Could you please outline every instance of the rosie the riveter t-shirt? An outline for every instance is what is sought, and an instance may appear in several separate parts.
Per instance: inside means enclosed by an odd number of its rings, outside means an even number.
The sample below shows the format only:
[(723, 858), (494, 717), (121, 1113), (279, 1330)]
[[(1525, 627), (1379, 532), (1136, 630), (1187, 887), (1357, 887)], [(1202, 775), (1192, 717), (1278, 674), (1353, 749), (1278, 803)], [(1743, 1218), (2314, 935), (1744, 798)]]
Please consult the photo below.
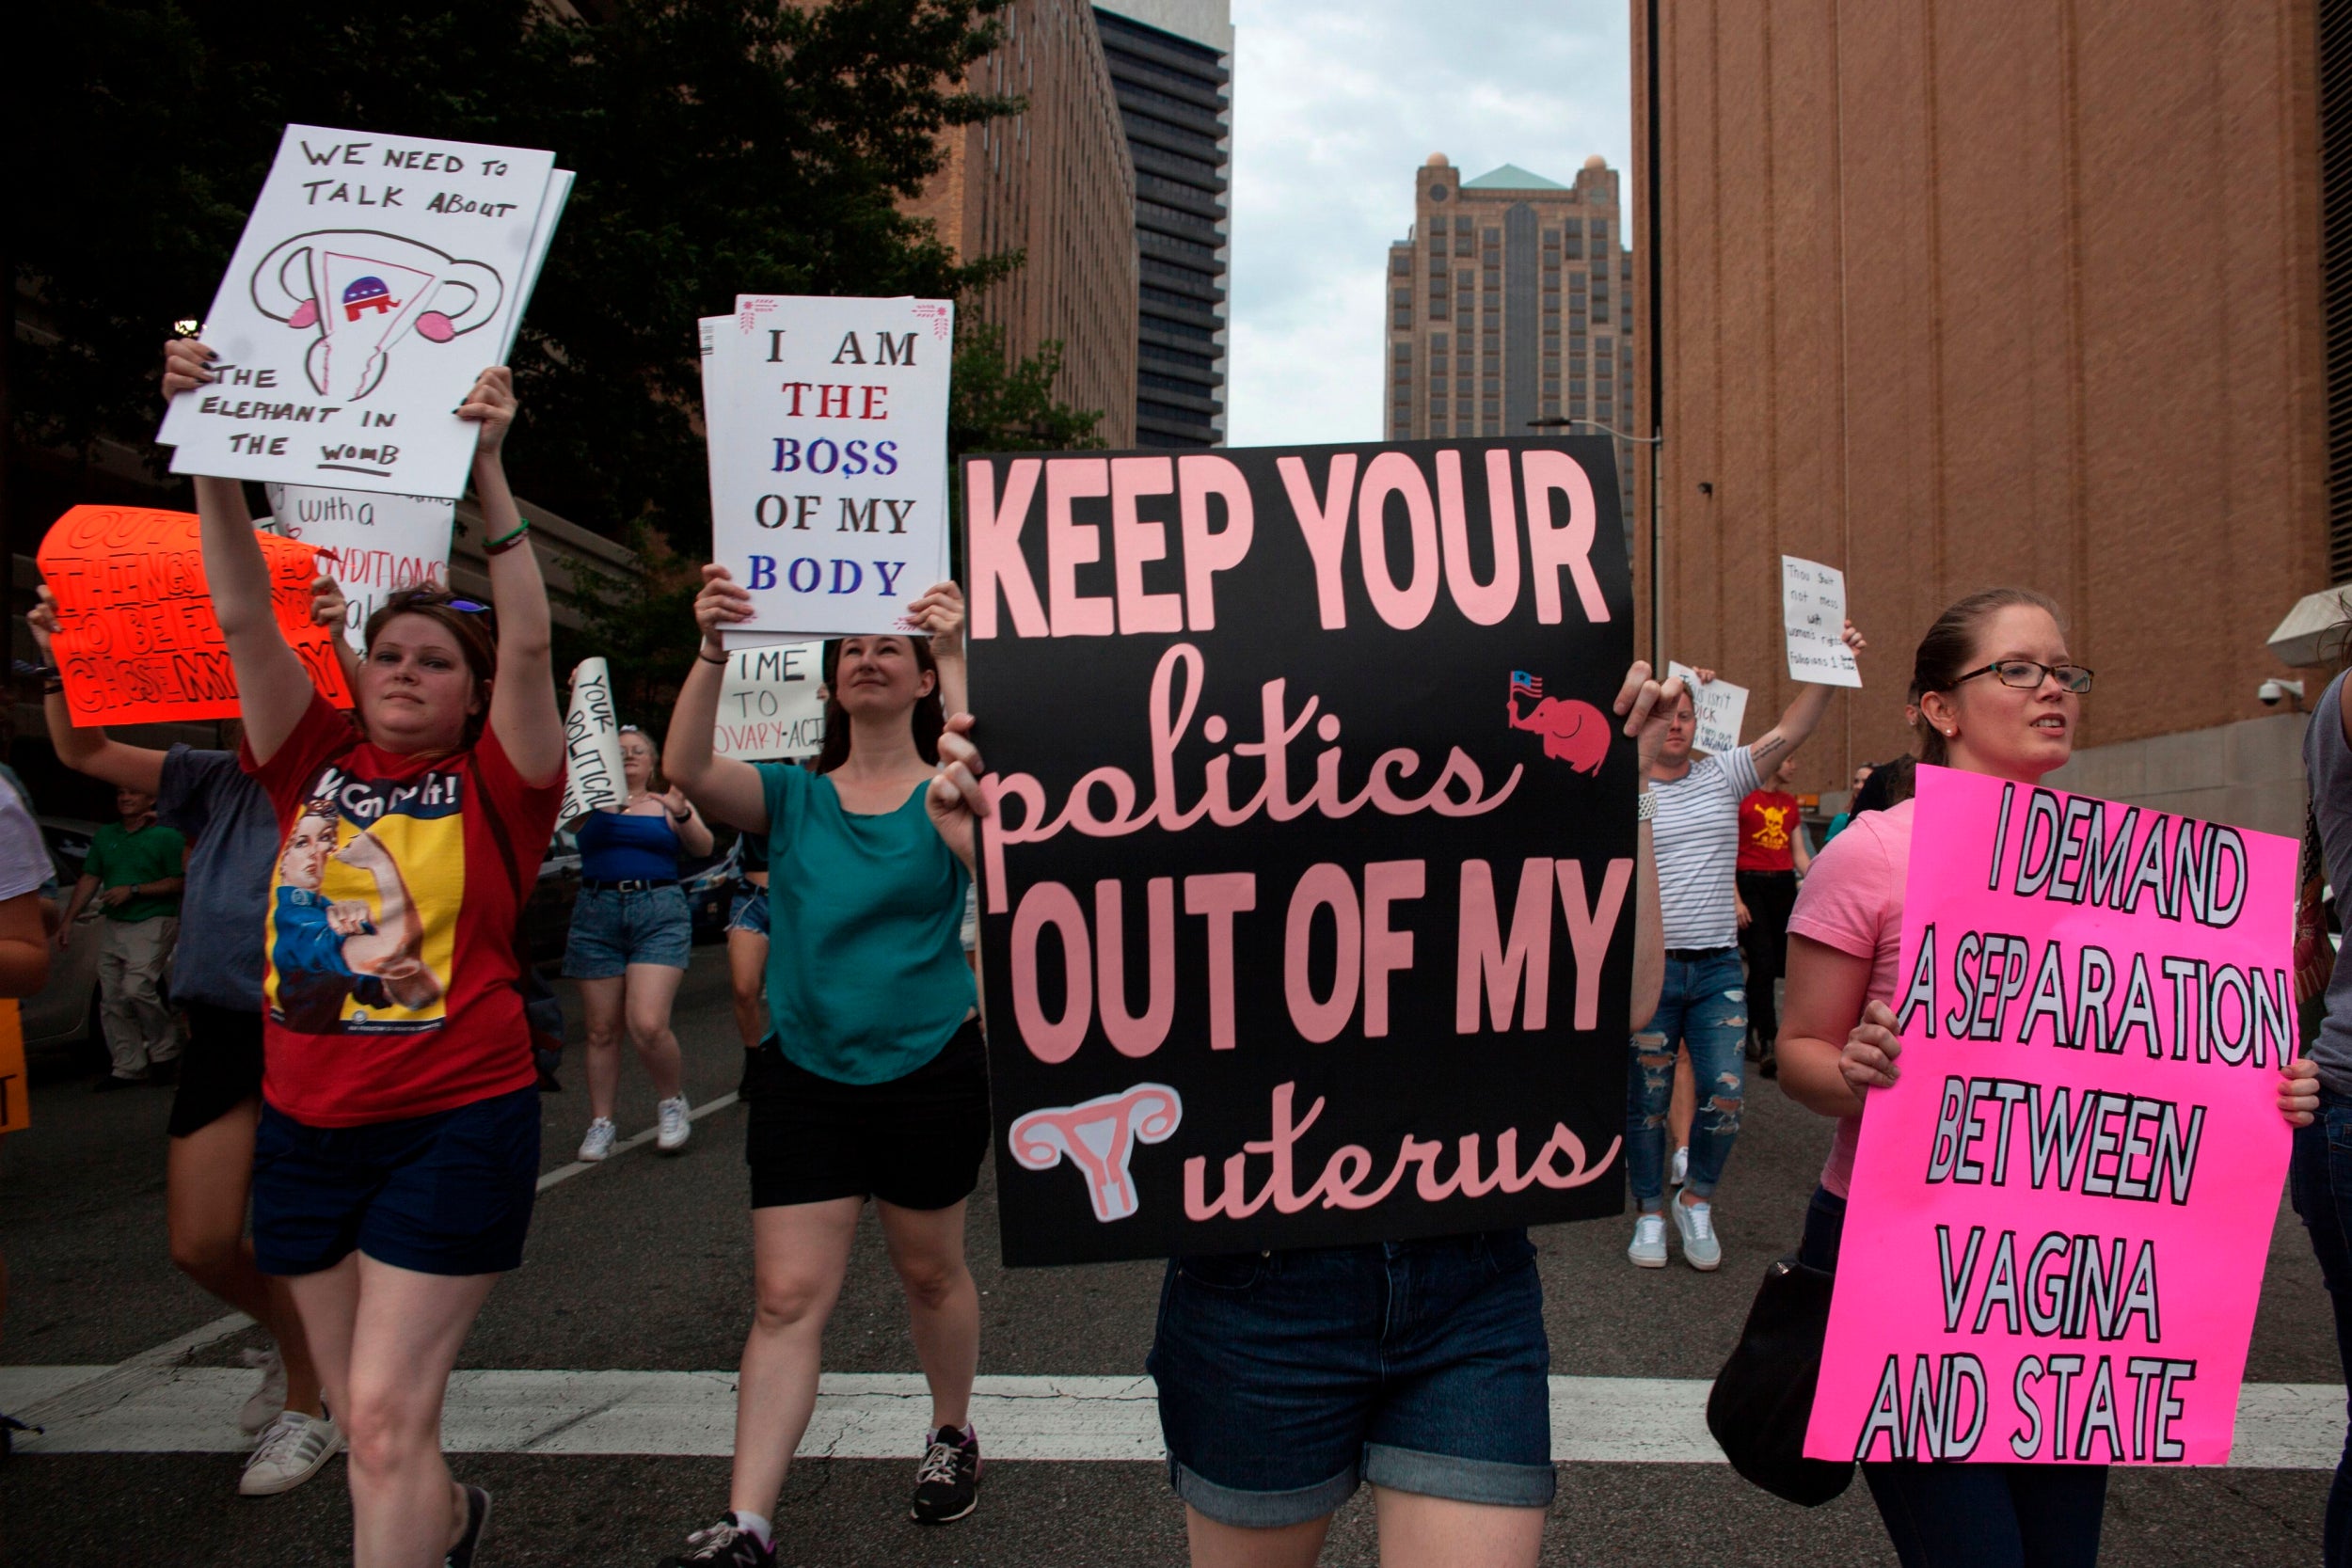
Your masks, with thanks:
[(240, 757), (273, 802), (281, 832), (264, 927), (265, 1100), (281, 1113), (308, 1126), (347, 1127), (431, 1115), (532, 1085), (535, 1075), (517, 980), (516, 926), (561, 806), (562, 776), (538, 788), (524, 784), (490, 731), (469, 752), (413, 755), (386, 752), (361, 740), (345, 716), (315, 694), (309, 711), (266, 764)]

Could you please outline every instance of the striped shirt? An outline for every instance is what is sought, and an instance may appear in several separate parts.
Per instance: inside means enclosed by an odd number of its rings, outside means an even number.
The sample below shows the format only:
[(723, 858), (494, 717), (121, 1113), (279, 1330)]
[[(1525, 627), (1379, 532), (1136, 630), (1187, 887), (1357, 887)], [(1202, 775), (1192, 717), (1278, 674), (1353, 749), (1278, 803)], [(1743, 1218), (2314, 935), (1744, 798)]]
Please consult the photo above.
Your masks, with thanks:
[(1736, 943), (1735, 881), (1740, 801), (1761, 785), (1748, 746), (1694, 760), (1683, 778), (1668, 783), (1653, 781), (1649, 789), (1659, 801), (1653, 830), (1666, 947), (1671, 950), (1727, 947)]

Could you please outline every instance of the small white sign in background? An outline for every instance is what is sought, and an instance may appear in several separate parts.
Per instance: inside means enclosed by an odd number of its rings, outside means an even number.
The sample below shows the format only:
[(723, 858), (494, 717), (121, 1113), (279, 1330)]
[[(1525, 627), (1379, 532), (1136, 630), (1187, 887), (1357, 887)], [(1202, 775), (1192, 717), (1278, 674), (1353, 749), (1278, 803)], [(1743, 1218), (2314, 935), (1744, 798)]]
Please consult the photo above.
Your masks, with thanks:
[(822, 641), (739, 647), (729, 654), (714, 737), (716, 754), (750, 760), (813, 757), (820, 752), (824, 734), (824, 706), (820, 697)]
[(700, 322), (715, 557), (754, 597), (755, 616), (725, 633), (730, 646), (879, 633), (919, 634), (904, 618), (905, 606), (948, 574), (946, 443), (954, 309), (948, 301), (740, 295), (735, 314)]
[(395, 591), (429, 585), (445, 585), (453, 529), (453, 501), (440, 499), (273, 484), (267, 487), (277, 531), (320, 547), (320, 567), (339, 584), (347, 601), (346, 628), (356, 641), (369, 616)]
[(564, 797), (560, 808), (558, 822), (569, 823), (596, 809), (624, 805), (627, 798), (619, 739), (620, 731), (606, 658), (599, 657), (583, 659), (573, 673), (566, 720), (566, 770)]
[(1843, 628), (1847, 616), (1845, 586), (1841, 570), (1795, 557), (1782, 556), (1784, 620), (1789, 678), (1804, 683), (1859, 688), (1862, 684), (1853, 652), (1843, 641)]
[(1694, 750), (1707, 754), (1719, 754), (1738, 748), (1750, 690), (1720, 678), (1702, 685), (1693, 667), (1669, 660), (1668, 675), (1680, 677), (1692, 696), (1695, 722)]
[(453, 413), (482, 369), (505, 358), (569, 182), (557, 180), (550, 151), (290, 124), (202, 327), (221, 379), (172, 399), (157, 440), (173, 448), (172, 472), (453, 498), (463, 493), (475, 446), (475, 428)]

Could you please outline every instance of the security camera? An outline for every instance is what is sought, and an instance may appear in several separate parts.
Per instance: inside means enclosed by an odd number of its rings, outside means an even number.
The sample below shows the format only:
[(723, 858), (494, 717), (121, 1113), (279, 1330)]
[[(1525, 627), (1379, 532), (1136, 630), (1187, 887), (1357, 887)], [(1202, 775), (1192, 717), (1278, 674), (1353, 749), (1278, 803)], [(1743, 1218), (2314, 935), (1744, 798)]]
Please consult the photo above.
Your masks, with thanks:
[(2305, 696), (2305, 686), (2302, 680), (2265, 679), (2259, 685), (2257, 696), (2260, 702), (2266, 706), (2275, 706), (2290, 695), (2298, 706)]

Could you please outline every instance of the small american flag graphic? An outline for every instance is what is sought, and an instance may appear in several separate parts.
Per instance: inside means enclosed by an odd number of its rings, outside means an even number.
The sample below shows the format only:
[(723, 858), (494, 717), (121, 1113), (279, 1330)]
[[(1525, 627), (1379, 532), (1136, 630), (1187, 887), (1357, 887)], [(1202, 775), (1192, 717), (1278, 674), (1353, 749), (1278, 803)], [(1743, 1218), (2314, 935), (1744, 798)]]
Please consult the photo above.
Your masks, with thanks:
[(1542, 694), (1542, 679), (1521, 671), (1513, 671), (1511, 674), (1510, 692), (1513, 697), (1525, 696), (1531, 698), (1540, 698)]

